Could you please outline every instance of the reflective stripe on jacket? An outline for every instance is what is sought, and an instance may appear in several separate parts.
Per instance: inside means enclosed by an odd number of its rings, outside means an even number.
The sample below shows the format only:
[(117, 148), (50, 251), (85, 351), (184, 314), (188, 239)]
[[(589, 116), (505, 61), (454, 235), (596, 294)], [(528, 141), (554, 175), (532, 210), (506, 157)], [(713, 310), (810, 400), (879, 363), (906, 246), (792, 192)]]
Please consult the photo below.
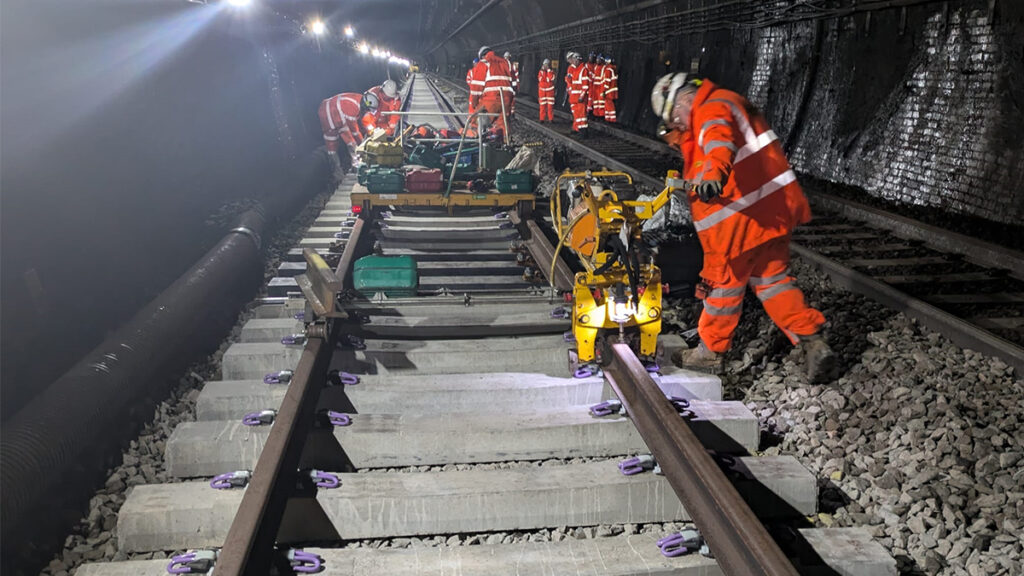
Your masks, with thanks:
[(719, 88), (712, 82), (704, 80), (694, 99), (690, 120), (690, 129), (682, 135), (680, 147), (685, 163), (685, 178), (697, 182), (718, 180), (724, 183), (723, 195), (706, 203), (699, 201), (694, 190), (688, 194), (695, 228), (708, 257), (735, 257), (769, 240), (790, 234), (795, 227), (810, 220), (811, 215), (809, 205), (777, 139), (765, 120), (747, 100), (735, 92)]
[(504, 94), (511, 96), (514, 92), (512, 84), (513, 79), (511, 71), (507, 60), (498, 56), (492, 52), (488, 52), (481, 61), (484, 65), (485, 72), (482, 92), (484, 98), (489, 94), (496, 96)]
[(590, 86), (590, 75), (585, 65), (580, 65), (570, 69), (569, 76), (569, 99), (570, 103), (576, 103), (585, 102), (587, 98)]
[(469, 102), (472, 107), (476, 107), (483, 92), (487, 74), (487, 65), (482, 59), (473, 66), (469, 73), (470, 95)]
[(617, 99), (618, 91), (618, 76), (616, 66), (613, 64), (606, 64), (604, 74), (604, 87), (605, 89), (604, 96), (606, 100), (613, 100)]
[(348, 143), (354, 142), (358, 144), (363, 138), (359, 123), (360, 103), (363, 95), (356, 93), (343, 93), (331, 97), (325, 100), (321, 104), (325, 109), (329, 129), (338, 131), (342, 140)]
[(538, 85), (538, 102), (541, 104), (554, 104), (555, 98), (555, 72), (551, 69), (541, 69), (538, 73), (537, 79)]

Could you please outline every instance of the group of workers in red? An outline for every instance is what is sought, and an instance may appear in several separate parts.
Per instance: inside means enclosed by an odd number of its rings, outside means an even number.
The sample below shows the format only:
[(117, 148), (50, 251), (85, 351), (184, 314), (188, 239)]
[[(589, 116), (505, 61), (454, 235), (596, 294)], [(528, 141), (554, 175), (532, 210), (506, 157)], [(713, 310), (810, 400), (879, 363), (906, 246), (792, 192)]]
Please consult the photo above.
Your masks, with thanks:
[(391, 136), (400, 122), (400, 116), (387, 113), (401, 111), (402, 105), (397, 82), (390, 79), (378, 86), (374, 86), (363, 93), (342, 93), (323, 100), (319, 107), (318, 112), (328, 156), (334, 176), (339, 181), (344, 171), (339, 153), (339, 141), (345, 144), (348, 152), (347, 163), (355, 156), (355, 148), (379, 127)]
[[(580, 53), (569, 52), (567, 56), (568, 66), (565, 76), (566, 93), (574, 116), (573, 131), (586, 137), (590, 115), (612, 123), (617, 122), (615, 101), (618, 97), (618, 72), (612, 58), (592, 53), (587, 63), (583, 63)], [(481, 48), (473, 66), (467, 72), (465, 80), (470, 91), (469, 104), (469, 113), (484, 112), (501, 115), (495, 120), (495, 129), (505, 130), (505, 118), (515, 114), (515, 96), (518, 91), (519, 79), (518, 62), (513, 62), (508, 51), (500, 58), (487, 46)], [(554, 117), (556, 73), (550, 59), (545, 59), (537, 75), (539, 122), (554, 122)]]

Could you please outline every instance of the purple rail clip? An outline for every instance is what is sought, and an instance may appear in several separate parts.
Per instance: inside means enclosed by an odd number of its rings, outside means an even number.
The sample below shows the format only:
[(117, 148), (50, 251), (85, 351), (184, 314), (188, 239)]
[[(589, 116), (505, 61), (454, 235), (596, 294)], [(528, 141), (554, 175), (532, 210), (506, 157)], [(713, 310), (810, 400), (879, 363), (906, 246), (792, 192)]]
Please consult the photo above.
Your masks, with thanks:
[(341, 484), (340, 478), (334, 474), (314, 469), (310, 471), (309, 476), (315, 482), (316, 486), (320, 488), (331, 489), (339, 487)]
[(657, 541), (657, 545), (665, 557), (676, 557), (688, 554), (700, 549), (704, 543), (699, 531), (688, 529), (668, 536)]
[(563, 341), (567, 343), (576, 343), (576, 339), (572, 331), (567, 331), (563, 333)]
[(500, 212), (494, 215), (495, 220), (496, 219), (507, 219), (509, 216), (508, 212)]
[(286, 345), (305, 345), (307, 338), (305, 334), (292, 334), (287, 336), (286, 336), (281, 339), (281, 344)]
[(277, 410), (264, 410), (262, 411), (249, 413), (244, 416), (242, 421), (245, 426), (253, 426), (268, 425), (273, 423), (277, 413)]
[(334, 426), (343, 427), (351, 425), (351, 417), (347, 414), (334, 411), (327, 411), (326, 415), (330, 423)]
[(351, 234), (350, 231), (341, 231), (343, 232), (338, 232), (333, 235), (335, 239), (344, 240), (348, 240)]
[(569, 311), (564, 307), (560, 306), (555, 308), (551, 311), (550, 316), (553, 319), (568, 319), (571, 317)]
[(594, 405), (589, 408), (591, 415), (598, 417), (608, 416), (608, 415), (620, 413), (622, 406), (621, 402), (617, 400), (609, 400)]
[(683, 418), (692, 419), (696, 417), (696, 415), (691, 408), (690, 401), (689, 399), (673, 396), (668, 396), (669, 401), (673, 407)]
[(300, 549), (293, 549), (288, 551), (287, 557), (294, 572), (306, 574), (319, 572), (323, 570), (323, 559), (319, 556)]
[(628, 476), (638, 474), (654, 468), (655, 462), (652, 456), (648, 455), (642, 455), (624, 460), (618, 463), (618, 468), (622, 474)]
[(263, 380), (265, 384), (288, 384), (294, 374), (292, 370), (284, 370), (274, 373), (268, 373), (265, 375)]
[(211, 479), (210, 486), (215, 489), (229, 489), (241, 487), (246, 487), (252, 474), (248, 471), (236, 471), (219, 475)]
[(293, 316), (295, 320), (297, 320), (301, 321), (305, 319), (305, 312), (303, 311), (304, 312), (299, 312), (295, 314)]
[(166, 572), (169, 574), (206, 574), (213, 566), (217, 558), (217, 552), (210, 550), (202, 550), (198, 551), (194, 551), (172, 557), (171, 562), (167, 565)]
[(328, 373), (328, 384), (337, 386), (340, 385), (345, 386), (358, 384), (360, 381), (358, 376), (350, 373), (336, 370), (333, 370)]
[(656, 363), (650, 363), (645, 365), (645, 368), (648, 373), (657, 373), (661, 371), (660, 365)]
[(595, 370), (588, 366), (581, 366), (574, 371), (573, 376), (575, 378), (582, 379), (591, 377), (595, 375)]

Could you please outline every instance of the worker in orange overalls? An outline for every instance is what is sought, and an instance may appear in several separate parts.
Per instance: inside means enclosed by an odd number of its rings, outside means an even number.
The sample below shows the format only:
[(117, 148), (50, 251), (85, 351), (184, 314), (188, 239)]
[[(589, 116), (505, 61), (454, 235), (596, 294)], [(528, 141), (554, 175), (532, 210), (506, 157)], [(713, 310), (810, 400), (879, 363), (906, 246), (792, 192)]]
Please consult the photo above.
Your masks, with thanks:
[(377, 110), (364, 116), (362, 120), (363, 126), (363, 133), (368, 135), (376, 128), (384, 128), (389, 136), (393, 136), (401, 121), (401, 117), (397, 115), (386, 115), (382, 112), (401, 112), (402, 102), (399, 96), (398, 85), (394, 80), (388, 79), (382, 85), (372, 87), (367, 91), (378, 98), (379, 106)]
[(752, 288), (771, 318), (793, 343), (804, 350), (809, 380), (819, 383), (833, 376), (835, 357), (821, 332), (825, 319), (819, 310), (809, 307), (789, 271), (790, 241), (793, 228), (811, 219), (810, 207), (775, 135), (759, 112), (744, 98), (707, 80), (689, 79), (682, 72), (661, 77), (652, 92), (652, 107), (663, 123), (661, 135), (681, 152), (685, 165), (684, 180), (694, 186), (686, 192), (694, 224), (704, 251), (704, 264), (696, 296), (703, 301), (703, 310), (697, 326), (701, 342), (696, 348), (672, 355), (673, 362), (681, 367), (716, 372), (721, 370), (739, 320), (746, 287)]
[(618, 96), (618, 78), (617, 69), (611, 56), (605, 56), (604, 81), (604, 99), (603, 103), (604, 109), (604, 118), (606, 122), (613, 123), (617, 123), (617, 118), (615, 102)]
[(467, 71), (466, 78), (466, 82), (470, 95), (470, 103), (468, 109), (468, 114), (473, 114), (475, 109), (474, 108), (472, 96), (475, 94), (479, 97), (483, 88), (480, 86), (478, 90), (473, 80), (473, 74), (475, 68), (479, 62), (479, 58), (473, 60), (473, 66)]
[(318, 112), (333, 177), (340, 182), (345, 173), (338, 154), (339, 149), (338, 140), (344, 142), (348, 153), (346, 165), (350, 167), (355, 155), (355, 147), (365, 138), (359, 123), (364, 114), (375, 112), (379, 106), (379, 101), (373, 93), (368, 92), (364, 94), (352, 93), (344, 93), (336, 95), (322, 101), (319, 107)]
[(605, 115), (605, 101), (604, 97), (605, 85), (605, 63), (604, 56), (600, 54), (596, 56), (596, 62), (592, 69), (592, 75), (590, 93), (590, 97), (592, 104), (592, 112), (594, 117), (603, 119)]
[[(481, 95), (478, 100), (474, 100), (471, 94), (471, 102), (477, 110), (499, 115), (493, 119), (493, 130), (503, 134), (506, 130), (506, 120), (510, 110), (513, 95), (512, 76), (508, 63), (504, 58), (497, 56), (488, 46), (482, 46), (478, 54), (480, 61), (474, 69), (473, 80), (476, 85), (482, 85)], [(490, 122), (492, 118), (481, 119), (481, 124)]]
[(587, 106), (590, 84), (590, 77), (586, 66), (581, 64), (581, 56), (577, 53), (573, 53), (570, 61), (572, 65), (568, 77), (569, 102), (571, 106), (573, 117), (573, 132), (579, 135), (586, 139), (589, 126), (587, 112)]
[(550, 59), (546, 59), (542, 62), (542, 66), (538, 73), (537, 81), (538, 89), (538, 101), (540, 112), (539, 122), (553, 122), (553, 111), (555, 100), (555, 72), (551, 67), (551, 63)]

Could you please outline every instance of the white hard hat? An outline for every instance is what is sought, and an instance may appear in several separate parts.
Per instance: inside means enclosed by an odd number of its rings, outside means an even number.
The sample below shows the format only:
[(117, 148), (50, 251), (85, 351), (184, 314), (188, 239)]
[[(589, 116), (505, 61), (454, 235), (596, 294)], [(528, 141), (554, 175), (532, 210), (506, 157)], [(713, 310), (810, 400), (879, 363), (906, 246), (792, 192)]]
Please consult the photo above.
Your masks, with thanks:
[(382, 93), (388, 98), (394, 99), (398, 97), (398, 88), (397, 84), (394, 80), (388, 79), (382, 83), (381, 88)]
[(478, 52), (478, 58), (483, 59), (484, 55), (492, 50), (491, 49), (490, 47), (485, 45), (480, 48)]
[(542, 63), (542, 66), (548, 66), (551, 64), (551, 60), (549, 59), (544, 59)]
[(507, 51), (506, 50), (503, 57), (506, 59), (511, 59), (512, 55), (511, 52)]
[(374, 93), (367, 91), (369, 92), (364, 93), (362, 99), (360, 103), (362, 108), (369, 110), (378, 110), (380, 103), (379, 99)]
[(665, 122), (669, 122), (677, 93), (687, 84), (687, 75), (684, 73), (671, 73), (664, 76), (657, 82), (652, 90), (651, 97), (651, 101), (652, 109), (657, 116)]

